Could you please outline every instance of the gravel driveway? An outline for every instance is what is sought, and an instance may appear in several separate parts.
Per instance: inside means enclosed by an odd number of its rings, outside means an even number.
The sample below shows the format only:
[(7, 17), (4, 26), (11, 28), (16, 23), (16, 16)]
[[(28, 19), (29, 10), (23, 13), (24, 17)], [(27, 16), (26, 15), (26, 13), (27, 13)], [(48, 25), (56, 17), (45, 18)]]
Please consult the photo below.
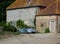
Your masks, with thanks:
[(23, 34), (19, 35), (6, 39), (0, 40), (0, 44), (60, 44), (60, 34), (58, 33), (56, 34), (50, 33), (46, 34)]

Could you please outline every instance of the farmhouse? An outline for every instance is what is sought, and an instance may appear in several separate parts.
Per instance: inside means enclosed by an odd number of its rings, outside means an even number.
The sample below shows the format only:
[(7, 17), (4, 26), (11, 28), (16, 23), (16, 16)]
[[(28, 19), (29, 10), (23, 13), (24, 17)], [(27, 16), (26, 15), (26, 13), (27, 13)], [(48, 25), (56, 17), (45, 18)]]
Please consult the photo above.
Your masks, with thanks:
[[(33, 3), (33, 0), (28, 0), (30, 1), (26, 0), (16, 0), (15, 2), (10, 5), (7, 9), (7, 19), (6, 17), (7, 21), (7, 22), (11, 22), (11, 20), (14, 24), (17, 20), (20, 20), (18, 19), (25, 21), (23, 22), (30, 26), (34, 26), (34, 20), (36, 14), (37, 16), (37, 14), (40, 10), (41, 8), (45, 8), (45, 6), (40, 3), (42, 1), (39, 1), (39, 3), (35, 3), (37, 2)], [(35, 0), (37, 1), (39, 0)]]
[(7, 16), (6, 21), (9, 22), (13, 22), (13, 23), (20, 19), (25, 21), (23, 22), (30, 26), (34, 26), (34, 17), (36, 20), (36, 30), (39, 32), (43, 32), (44, 33), (46, 29), (47, 29), (51, 30), (49, 31), (53, 33), (60, 32), (60, 7), (59, 3), (60, 5), (60, 0), (18, 0), (14, 1), (11, 5), (7, 7)]
[[(36, 14), (36, 29), (40, 32), (44, 32), (45, 30), (45, 29), (49, 28), (50, 32), (57, 33), (55, 32), (60, 32), (60, 0), (55, 0), (54, 2), (50, 4), (43, 10), (39, 13), (38, 14), (37, 16)], [(38, 23), (39, 23), (39, 24), (38, 25)]]

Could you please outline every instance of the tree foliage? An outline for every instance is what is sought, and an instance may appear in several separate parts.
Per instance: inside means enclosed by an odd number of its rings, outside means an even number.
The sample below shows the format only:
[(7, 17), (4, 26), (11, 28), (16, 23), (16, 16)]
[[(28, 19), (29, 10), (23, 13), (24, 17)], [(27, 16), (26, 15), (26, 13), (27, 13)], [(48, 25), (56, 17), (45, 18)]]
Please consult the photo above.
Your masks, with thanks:
[(15, 1), (16, 0), (0, 0), (0, 22), (6, 20), (6, 7), (8, 7), (11, 3)]

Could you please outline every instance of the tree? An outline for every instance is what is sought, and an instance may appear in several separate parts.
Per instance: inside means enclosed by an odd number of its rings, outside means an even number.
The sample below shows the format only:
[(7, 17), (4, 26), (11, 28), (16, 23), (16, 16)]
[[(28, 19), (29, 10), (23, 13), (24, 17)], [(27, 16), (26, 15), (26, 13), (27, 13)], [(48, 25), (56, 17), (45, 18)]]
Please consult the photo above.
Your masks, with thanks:
[(2, 21), (6, 21), (6, 7), (8, 7), (11, 3), (15, 1), (16, 0), (0, 0), (0, 23)]

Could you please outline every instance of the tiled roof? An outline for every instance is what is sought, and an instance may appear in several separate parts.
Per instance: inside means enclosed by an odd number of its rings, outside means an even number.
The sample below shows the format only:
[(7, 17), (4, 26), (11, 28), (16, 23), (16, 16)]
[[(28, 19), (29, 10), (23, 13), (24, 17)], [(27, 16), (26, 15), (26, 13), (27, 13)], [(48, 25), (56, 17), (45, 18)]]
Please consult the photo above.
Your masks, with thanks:
[(60, 0), (58, 2), (58, 13), (60, 13)]
[(48, 6), (54, 2), (55, 1), (57, 0), (42, 0), (42, 3), (46, 5), (47, 6)]
[(58, 0), (54, 1), (56, 2), (51, 3), (48, 7), (43, 10), (40, 10), (42, 11), (37, 14), (39, 15), (43, 15), (48, 14), (46, 15), (51, 14), (60, 14), (60, 1)]
[(16, 1), (11, 4), (11, 5), (7, 7), (7, 9), (16, 8), (27, 6), (25, 4), (27, 3), (26, 0), (16, 0)]
[(37, 5), (41, 6), (45, 6), (42, 2), (41, 0), (31, 0), (29, 4), (27, 1), (28, 0), (16, 0), (16, 1), (11, 4), (11, 5), (6, 8), (8, 9), (17, 8), (30, 6), (37, 6)]
[(23, 7), (27, 7), (27, 5), (30, 6), (37, 6), (35, 5), (45, 6), (46, 5), (47, 6), (55, 1), (56, 0), (30, 0), (30, 3), (27, 2), (27, 0), (16, 0), (16, 1), (11, 4), (11, 5), (7, 7), (7, 9), (18, 8)]
[(44, 5), (42, 2), (42, 0), (32, 0), (30, 4), (30, 6), (37, 5)]
[(17, 0), (14, 2), (9, 6), (6, 8), (9, 9), (17, 8), (30, 6), (35, 6), (39, 5), (42, 6), (46, 5), (46, 8), (40, 11), (37, 15), (46, 14), (60, 14), (60, 0), (30, 0), (30, 3), (27, 2), (27, 0)]

